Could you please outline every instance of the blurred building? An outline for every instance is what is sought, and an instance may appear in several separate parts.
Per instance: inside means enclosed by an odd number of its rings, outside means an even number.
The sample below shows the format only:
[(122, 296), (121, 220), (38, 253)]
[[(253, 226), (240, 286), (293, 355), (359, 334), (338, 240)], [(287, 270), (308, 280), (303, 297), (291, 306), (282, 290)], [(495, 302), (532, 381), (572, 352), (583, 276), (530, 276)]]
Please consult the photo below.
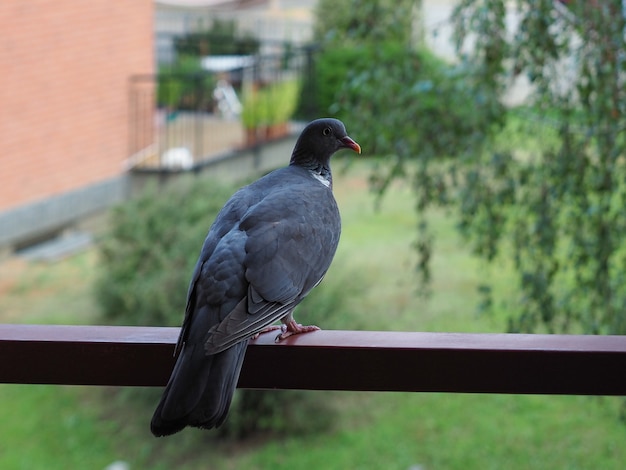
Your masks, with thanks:
[[(155, 76), (157, 64), (173, 61), (173, 38), (209, 27), (214, 19), (236, 21), (238, 31), (250, 33), (261, 41), (261, 53), (270, 53), (274, 45), (287, 41), (299, 46), (311, 38), (314, 0), (137, 0), (122, 2), (111, 0), (60, 0), (53, 2), (42, 0), (7, 0), (0, 3), (0, 92), (1, 96), (0, 139), (3, 149), (0, 168), (0, 253), (13, 250), (58, 233), (74, 225), (76, 221), (124, 199), (129, 191), (128, 159), (137, 149), (131, 149), (131, 121), (153, 122), (155, 112), (153, 104), (144, 108), (146, 116), (137, 116), (137, 110), (130, 105), (132, 76)], [(152, 130), (144, 134), (146, 148), (154, 138)]]
[(87, 214), (123, 196), (124, 187), (120, 179), (122, 163), (127, 156), (128, 128), (128, 79), (132, 74), (153, 72), (153, 0), (136, 0), (125, 2), (106, 0), (55, 0), (5, 0), (0, 5), (0, 92), (1, 96), (0, 139), (2, 150), (0, 169), (0, 248), (57, 228), (77, 215)]
[(175, 57), (173, 42), (175, 37), (209, 28), (214, 20), (232, 20), (236, 22), (238, 31), (251, 34), (261, 41), (261, 54), (271, 53), (274, 44), (288, 42), (296, 46), (305, 44), (312, 39), (313, 25), (313, 10), (318, 0), (155, 0), (155, 21), (156, 55), (158, 63), (171, 63)]

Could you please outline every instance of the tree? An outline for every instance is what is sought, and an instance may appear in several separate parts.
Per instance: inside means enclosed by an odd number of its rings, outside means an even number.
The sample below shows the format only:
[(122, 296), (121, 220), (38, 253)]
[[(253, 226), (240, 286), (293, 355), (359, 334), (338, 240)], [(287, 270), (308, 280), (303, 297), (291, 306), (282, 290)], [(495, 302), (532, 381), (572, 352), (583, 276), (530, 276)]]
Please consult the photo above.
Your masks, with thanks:
[[(382, 195), (393, 179), (404, 177), (413, 179), (420, 217), (416, 247), (419, 253), (419, 270), (424, 286), (429, 282), (433, 240), (428, 229), (427, 209), (433, 204), (450, 205), (462, 199), (450, 189), (457, 180), (457, 169), (473, 155), (478, 155), (502, 122), (503, 108), (494, 89), (497, 85), (490, 73), (469, 61), (453, 65), (445, 63), (428, 51), (413, 44), (414, 9), (412, 1), (392, 2), (384, 0), (346, 0), (335, 3), (336, 17), (327, 18), (323, 1), (318, 9), (316, 36), (322, 39), (322, 49), (317, 64), (320, 103), (330, 103), (329, 110), (349, 124), (368, 153), (381, 155), (388, 164), (381, 166), (371, 180), (375, 189)], [(395, 17), (403, 18), (396, 29), (386, 22)]]
[(407, 46), (412, 34), (413, 12), (417, 2), (409, 0), (319, 0), (316, 9), (316, 19), (314, 31), (315, 40), (325, 44), (331, 44), (356, 45), (365, 42), (377, 43), (386, 42), (393, 42)]
[[(626, 212), (626, 159), (625, 16), (622, 1), (592, 2), (517, 1), (515, 8), (520, 27), (511, 32), (507, 26), (507, 3), (503, 0), (462, 0), (454, 12), (454, 23), (460, 60), (428, 78), (416, 72), (413, 48), (404, 53), (404, 61), (373, 61), (368, 68), (351, 72), (336, 102), (337, 110), (359, 119), (350, 126), (377, 140), (376, 151), (394, 157), (385, 174), (374, 179), (381, 192), (395, 176), (412, 179), (420, 219), (416, 244), (420, 257), (419, 270), (427, 283), (434, 238), (428, 228), (428, 212), (433, 207), (444, 206), (458, 219), (458, 227), (476, 255), (489, 262), (505, 259), (513, 265), (519, 294), (508, 299), (509, 331), (575, 332), (625, 334), (626, 328)], [(525, 108), (508, 110), (502, 103), (508, 83), (518, 76), (527, 76), (533, 92)], [(504, 125), (514, 121), (529, 140), (539, 130), (545, 141), (531, 151), (522, 152), (500, 137)], [(484, 305), (490, 305), (493, 293), (488, 282), (480, 288), (486, 296)]]
[[(464, 209), (466, 231), (488, 258), (500, 250), (512, 259), (518, 276), (521, 304), (517, 315), (511, 319), (510, 329), (514, 331), (534, 331), (541, 325), (549, 331), (571, 331), (577, 327), (588, 333), (626, 334), (626, 242), (623, 236), (626, 220), (623, 208), (626, 201), (625, 131), (626, 127), (625, 52), (625, 20), (622, 1), (593, 2), (573, 1), (564, 6), (552, 1), (518, 1), (520, 25), (514, 37), (505, 33), (505, 1), (465, 0), (454, 13), (460, 46), (473, 36), (476, 41), (470, 59), (481, 64), (488, 80), (501, 85), (509, 75), (526, 74), (533, 87), (532, 105), (544, 124), (552, 123), (557, 142), (524, 160), (510, 150), (506, 155), (492, 151), (489, 169), (478, 169), (478, 155), (466, 170), (476, 175), (476, 182), (464, 187), (466, 196), (475, 199)], [(475, 215), (492, 214), (494, 230), (485, 230), (485, 222)], [(494, 86), (494, 94), (503, 91), (501, 86)]]

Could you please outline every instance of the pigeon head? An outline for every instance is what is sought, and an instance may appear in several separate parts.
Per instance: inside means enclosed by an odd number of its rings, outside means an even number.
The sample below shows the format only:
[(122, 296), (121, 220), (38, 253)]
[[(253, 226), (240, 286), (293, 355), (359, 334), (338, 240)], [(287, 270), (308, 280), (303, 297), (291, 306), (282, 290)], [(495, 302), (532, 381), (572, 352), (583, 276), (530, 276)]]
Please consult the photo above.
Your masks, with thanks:
[(298, 165), (323, 174), (330, 171), (329, 162), (331, 156), (337, 151), (344, 148), (351, 149), (360, 154), (361, 150), (360, 146), (352, 139), (347, 134), (344, 124), (340, 120), (329, 118), (315, 120), (308, 124), (302, 132), (296, 143), (294, 150), (292, 154), (290, 164), (294, 165)]

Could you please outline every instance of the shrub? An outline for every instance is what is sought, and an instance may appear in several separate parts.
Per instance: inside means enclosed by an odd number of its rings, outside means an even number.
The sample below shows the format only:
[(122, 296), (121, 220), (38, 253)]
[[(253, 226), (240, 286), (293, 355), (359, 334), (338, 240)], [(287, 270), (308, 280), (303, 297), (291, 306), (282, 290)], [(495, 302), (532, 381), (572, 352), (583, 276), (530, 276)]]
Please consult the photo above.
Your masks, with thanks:
[(317, 100), (317, 104), (323, 113), (329, 113), (337, 101), (338, 94), (352, 70), (361, 70), (367, 67), (368, 55), (366, 51), (371, 51), (371, 47), (364, 46), (360, 47), (356, 46), (337, 46), (323, 49), (317, 56), (315, 64)]
[(106, 321), (113, 324), (171, 326), (180, 325), (185, 307), (187, 287), (203, 239), (212, 220), (234, 189), (204, 178), (186, 177), (163, 188), (152, 185), (140, 196), (113, 210), (110, 233), (101, 243), (101, 274), (96, 284), (96, 294)]
[(459, 142), (468, 142), (475, 138), (482, 138), (485, 134), (476, 131), (484, 128), (490, 120), (496, 120), (501, 112), (500, 106), (485, 96), (479, 86), (469, 86), (466, 77), (468, 71), (464, 65), (450, 65), (424, 49), (412, 49), (395, 42), (338, 47), (321, 52), (317, 65), (319, 102), (322, 108), (350, 123), (362, 146), (369, 154), (388, 155), (400, 155), (405, 158), (457, 155)]

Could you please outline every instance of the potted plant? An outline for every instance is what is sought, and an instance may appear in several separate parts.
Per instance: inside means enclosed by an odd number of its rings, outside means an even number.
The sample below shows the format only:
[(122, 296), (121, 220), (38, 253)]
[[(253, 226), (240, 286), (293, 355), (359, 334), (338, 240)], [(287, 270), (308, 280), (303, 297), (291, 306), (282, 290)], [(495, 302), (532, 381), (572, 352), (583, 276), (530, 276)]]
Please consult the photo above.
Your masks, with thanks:
[(267, 120), (267, 108), (266, 99), (261, 91), (252, 86), (244, 88), (242, 99), (242, 112), (241, 116), (242, 122), (246, 135), (246, 146), (254, 146), (264, 139), (263, 135)]
[(295, 112), (298, 101), (300, 86), (298, 80), (289, 80), (287, 81), (277, 82), (263, 89), (257, 89), (253, 87), (244, 90), (243, 101), (242, 122), (246, 132), (246, 146), (254, 145), (265, 139), (275, 139), (286, 135), (288, 131), (288, 122)]
[(288, 133), (288, 121), (293, 115), (297, 106), (300, 88), (298, 80), (288, 80), (279, 82), (273, 84), (265, 90), (266, 94), (267, 110), (267, 138), (272, 139), (282, 137)]

